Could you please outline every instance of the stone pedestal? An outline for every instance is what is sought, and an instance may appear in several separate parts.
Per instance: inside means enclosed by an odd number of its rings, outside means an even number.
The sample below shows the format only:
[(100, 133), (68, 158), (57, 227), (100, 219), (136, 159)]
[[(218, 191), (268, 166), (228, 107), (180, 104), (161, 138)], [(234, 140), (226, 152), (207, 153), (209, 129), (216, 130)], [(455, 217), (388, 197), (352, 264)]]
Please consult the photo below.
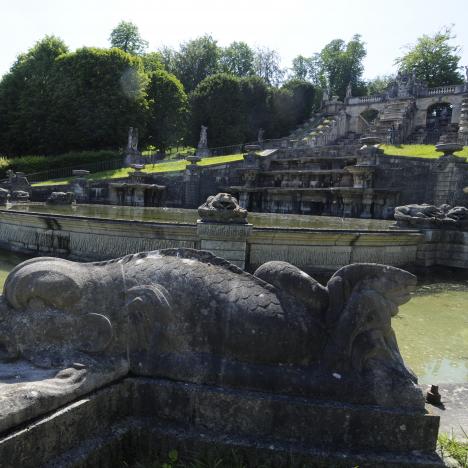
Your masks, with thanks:
[(198, 207), (199, 203), (199, 195), (201, 172), (201, 167), (197, 166), (196, 163), (187, 165), (186, 170), (184, 175), (185, 189), (185, 207), (190, 208), (194, 208)]
[(70, 185), (70, 189), (74, 192), (76, 201), (78, 202), (85, 203), (89, 201), (89, 180), (84, 177), (90, 173), (90, 172), (86, 170), (74, 170), (73, 173), (74, 178)]
[(227, 224), (204, 222), (199, 220), (197, 223), (197, 235), (199, 239), (200, 249), (209, 251), (217, 256), (225, 259), (243, 269), (246, 267), (247, 249), (247, 240), (252, 230), (253, 224)]
[(436, 145), (436, 150), (444, 153), (436, 163), (433, 171), (435, 175), (435, 181), (433, 203), (438, 206), (444, 204), (454, 205), (464, 200), (463, 189), (465, 178), (465, 173), (467, 166), (465, 158), (454, 155), (453, 153), (462, 149), (462, 145), (455, 143), (447, 143), (441, 142)]

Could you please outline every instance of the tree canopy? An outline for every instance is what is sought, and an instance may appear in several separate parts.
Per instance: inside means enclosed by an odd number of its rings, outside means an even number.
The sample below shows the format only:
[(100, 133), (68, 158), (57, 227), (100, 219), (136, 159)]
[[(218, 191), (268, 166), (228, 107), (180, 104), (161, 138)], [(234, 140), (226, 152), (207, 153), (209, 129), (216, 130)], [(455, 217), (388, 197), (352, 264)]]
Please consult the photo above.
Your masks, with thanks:
[(362, 41), (360, 35), (354, 35), (352, 39), (347, 43), (341, 39), (336, 39), (327, 44), (322, 50), (319, 55), (319, 64), (320, 70), (319, 74), (323, 87), (327, 87), (330, 91), (331, 95), (337, 95), (341, 100), (345, 97), (347, 85), (351, 82), (354, 92), (363, 86), (362, 79), (362, 74), (364, 69), (363, 60), (366, 55), (365, 45)]
[(131, 22), (121, 21), (112, 31), (109, 38), (110, 43), (112, 47), (118, 48), (128, 53), (137, 55), (139, 54), (143, 54), (148, 46), (148, 42), (141, 37), (137, 26)]
[(159, 148), (163, 153), (171, 145), (175, 146), (184, 135), (188, 109), (188, 101), (187, 96), (180, 81), (173, 75), (163, 70), (159, 70), (150, 74), (147, 92), (148, 108), (149, 114), (147, 128), (147, 142)]
[(402, 56), (396, 59), (395, 63), (399, 66), (399, 71), (409, 73), (415, 73), (418, 78), (427, 82), (430, 87), (434, 87), (459, 83), (463, 82), (463, 78), (459, 71), (460, 51), (460, 47), (451, 45), (450, 41), (455, 38), (449, 26), (431, 35), (424, 35), (418, 38), (416, 44), (407, 46), (407, 52)]
[(53, 106), (51, 99), (53, 88), (54, 65), (57, 58), (69, 50), (61, 39), (53, 36), (46, 36), (43, 40), (39, 41), (26, 54), (20, 54), (10, 70), (0, 82), (0, 149), (11, 154), (20, 154), (44, 152), (48, 149), (47, 141), (43, 141), (48, 119)]
[(179, 51), (174, 54), (173, 59), (172, 72), (177, 76), (184, 86), (186, 92), (191, 92), (202, 80), (211, 75), (216, 74), (219, 70), (219, 59), (221, 51), (216, 42), (209, 34), (198, 38), (182, 44)]
[(232, 42), (228, 47), (222, 50), (220, 58), (220, 68), (222, 72), (229, 73), (241, 77), (249, 76), (254, 74), (254, 62), (255, 56), (254, 52), (246, 42)]
[(50, 153), (65, 152), (70, 149), (81, 150), (117, 148), (122, 145), (129, 126), (134, 126), (144, 130), (146, 105), (145, 95), (146, 79), (140, 59), (118, 49), (106, 49), (82, 48), (73, 53), (64, 54), (57, 59), (54, 68), (54, 80), (51, 98), (51, 108), (45, 135)]

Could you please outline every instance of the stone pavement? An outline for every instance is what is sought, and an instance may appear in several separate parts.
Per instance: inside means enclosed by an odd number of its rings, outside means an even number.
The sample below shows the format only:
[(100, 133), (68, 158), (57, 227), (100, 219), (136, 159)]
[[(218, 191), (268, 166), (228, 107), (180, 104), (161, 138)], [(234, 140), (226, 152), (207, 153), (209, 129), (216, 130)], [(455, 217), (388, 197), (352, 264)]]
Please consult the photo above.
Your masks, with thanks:
[[(468, 383), (460, 384), (440, 384), (439, 391), (442, 397), (442, 403), (439, 407), (430, 404), (426, 404), (426, 409), (432, 414), (441, 416), (439, 433), (445, 433), (452, 434), (459, 439), (466, 440), (468, 432)], [(429, 387), (428, 384), (421, 387), (425, 393)]]

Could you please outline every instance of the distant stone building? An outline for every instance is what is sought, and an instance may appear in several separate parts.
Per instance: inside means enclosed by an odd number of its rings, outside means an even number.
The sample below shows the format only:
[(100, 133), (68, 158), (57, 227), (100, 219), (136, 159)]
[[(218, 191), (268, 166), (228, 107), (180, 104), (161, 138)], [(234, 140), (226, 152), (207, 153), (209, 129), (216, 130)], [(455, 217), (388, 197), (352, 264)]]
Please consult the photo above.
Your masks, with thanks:
[(436, 143), (441, 136), (449, 134), (464, 144), (468, 143), (468, 80), (463, 84), (429, 88), (426, 83), (419, 80), (413, 75), (399, 74), (393, 83), (383, 93), (370, 96), (353, 97), (350, 86), (343, 103), (335, 96), (330, 98), (326, 94), (321, 112), (292, 136), (297, 139), (299, 145), (320, 146), (342, 140), (347, 141), (355, 136), (372, 134), (379, 137), (385, 142), (397, 144), (404, 143)]

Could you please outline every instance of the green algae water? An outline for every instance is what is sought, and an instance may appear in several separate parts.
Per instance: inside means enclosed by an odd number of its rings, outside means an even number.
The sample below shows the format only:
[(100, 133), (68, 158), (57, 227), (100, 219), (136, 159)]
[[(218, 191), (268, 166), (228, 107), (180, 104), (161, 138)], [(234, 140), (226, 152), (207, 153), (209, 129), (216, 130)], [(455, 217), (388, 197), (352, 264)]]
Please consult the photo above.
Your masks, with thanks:
[[(156, 207), (140, 207), (109, 205), (80, 204), (69, 206), (51, 206), (40, 203), (29, 203), (27, 204), (13, 204), (1, 208), (0, 210), (33, 213), (48, 215), (62, 215), (79, 217), (160, 223), (181, 224), (195, 224), (199, 216), (197, 210), (187, 209)], [(306, 229), (361, 230), (365, 231), (374, 230), (388, 230), (395, 221), (367, 219), (285, 214), (257, 213), (251, 212), (248, 216), (248, 221), (256, 227), (271, 228), (302, 228)]]
[[(399, 346), (406, 363), (418, 376), (419, 382), (424, 384), (457, 383), (468, 382), (468, 280), (455, 282), (434, 282), (420, 285), (410, 301), (401, 307), (399, 313), (392, 321), (392, 325), (396, 333)], [(0, 250), (0, 286), (1, 290), (8, 274), (15, 266), (29, 257)]]
[(7, 276), (12, 269), (17, 265), (30, 257), (25, 255), (17, 254), (1, 250), (0, 251), (0, 293), (4, 292), (3, 291), (3, 286)]
[(392, 325), (396, 333), (400, 351), (406, 363), (417, 375), (420, 383), (429, 384), (468, 382), (468, 280), (453, 282), (445, 281), (423, 284), (418, 287), (411, 300), (400, 308), (400, 312), (392, 321)]

